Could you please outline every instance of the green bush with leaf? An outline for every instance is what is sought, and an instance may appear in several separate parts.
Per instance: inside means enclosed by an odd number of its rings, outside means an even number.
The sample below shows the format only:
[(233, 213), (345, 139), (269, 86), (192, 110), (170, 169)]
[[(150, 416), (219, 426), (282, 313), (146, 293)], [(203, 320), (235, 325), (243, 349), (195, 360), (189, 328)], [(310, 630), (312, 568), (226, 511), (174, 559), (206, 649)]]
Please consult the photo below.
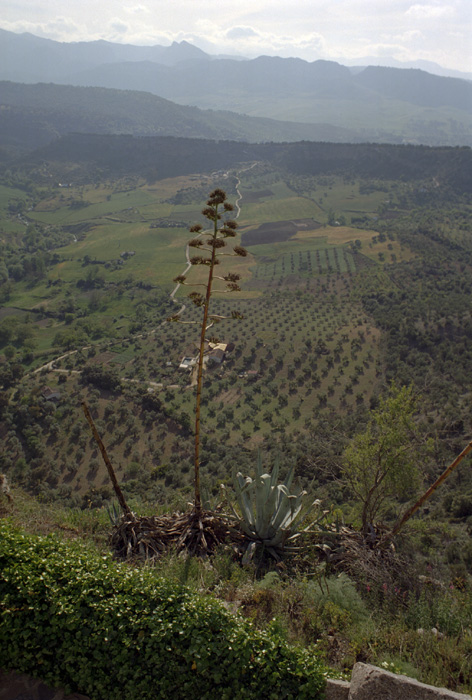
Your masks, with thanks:
[(344, 452), (344, 459), (341, 466), (342, 478), (360, 504), (362, 529), (366, 535), (380, 518), (386, 518), (392, 505), (398, 507), (398, 502), (406, 500), (415, 494), (420, 484), (420, 461), (431, 453), (433, 445), (422, 433), (415, 421), (415, 417), (418, 401), (412, 386), (399, 387), (392, 383), (387, 394), (380, 398), (378, 407), (370, 413), (368, 424), (364, 430), (356, 434)]
[(186, 588), (161, 580), (152, 569), (134, 569), (113, 563), (110, 557), (97, 554), (76, 543), (66, 544), (52, 536), (40, 537), (23, 534), (4, 521), (0, 525), (0, 667), (40, 676), (46, 682), (88, 694), (94, 700), (114, 700), (117, 696), (131, 700), (186, 699), (190, 696), (206, 699), (295, 698), (322, 698), (325, 681), (322, 665), (309, 651), (291, 647), (274, 634), (256, 631), (250, 624), (224, 610), (217, 601), (197, 596)]

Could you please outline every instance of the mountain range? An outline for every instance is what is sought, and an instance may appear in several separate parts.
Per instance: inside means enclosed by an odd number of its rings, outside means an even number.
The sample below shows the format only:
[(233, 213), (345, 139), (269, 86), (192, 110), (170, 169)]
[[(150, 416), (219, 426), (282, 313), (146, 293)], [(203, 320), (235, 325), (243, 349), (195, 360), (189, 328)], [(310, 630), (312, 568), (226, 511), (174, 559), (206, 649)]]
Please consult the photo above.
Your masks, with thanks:
[[(154, 119), (145, 118), (145, 126), (135, 124), (143, 119), (140, 110), (122, 120), (118, 112), (112, 133), (143, 133), (248, 140), (308, 140), (410, 142), (431, 145), (472, 145), (472, 81), (435, 75), (422, 70), (373, 66), (350, 68), (333, 61), (318, 60), (311, 63), (300, 59), (262, 56), (251, 60), (213, 57), (186, 42), (174, 43), (170, 47), (121, 45), (103, 41), (62, 43), (25, 34), (18, 35), (0, 29), (0, 80), (24, 84), (50, 83), (87, 88), (108, 88), (117, 91), (134, 91), (133, 98), (146, 114), (155, 109)], [(48, 98), (41, 100), (37, 91), (32, 104), (28, 102), (26, 90), (22, 97), (4, 82), (0, 90), (0, 106), (8, 106), (10, 120), (28, 121), (28, 110), (38, 109), (42, 119), (48, 121), (47, 131), (65, 133), (55, 125), (49, 126), (50, 115), (57, 107), (56, 97), (65, 112), (71, 109), (57, 93), (52, 100), (51, 89), (40, 88)], [(102, 125), (96, 122), (97, 109), (93, 108), (84, 123), (69, 130), (103, 131)], [(89, 99), (80, 107), (82, 93), (67, 92), (82, 114)], [(179, 105), (206, 111), (177, 112)], [(167, 110), (168, 125), (160, 116)], [(248, 116), (265, 120), (257, 122), (248, 120)], [(151, 95), (161, 98), (161, 102), (151, 101)], [(149, 94), (137, 98), (137, 92)]]

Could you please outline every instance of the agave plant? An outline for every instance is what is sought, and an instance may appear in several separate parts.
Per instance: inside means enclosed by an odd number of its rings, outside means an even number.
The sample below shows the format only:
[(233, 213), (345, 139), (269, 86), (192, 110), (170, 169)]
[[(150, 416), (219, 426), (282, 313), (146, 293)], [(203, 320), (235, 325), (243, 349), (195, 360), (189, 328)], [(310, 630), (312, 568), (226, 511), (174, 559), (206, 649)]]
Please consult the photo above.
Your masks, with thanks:
[[(220, 294), (240, 291), (239, 283), (240, 275), (233, 272), (219, 275), (215, 273), (215, 266), (220, 264), (222, 256), (246, 257), (248, 253), (244, 248), (238, 245), (234, 246), (230, 252), (224, 252), (227, 238), (232, 238), (236, 236), (237, 222), (232, 220), (223, 220), (222, 216), (234, 210), (233, 205), (228, 202), (226, 193), (217, 187), (210, 195), (202, 214), (211, 224), (210, 230), (205, 232), (200, 224), (190, 226), (190, 232), (197, 235), (188, 242), (188, 248), (195, 248), (202, 252), (206, 251), (207, 256), (196, 255), (189, 258), (189, 266), (203, 265), (208, 267), (208, 275), (206, 283), (189, 283), (184, 273), (173, 280), (180, 285), (205, 287), (205, 294), (193, 290), (188, 296), (192, 302), (203, 311), (200, 327), (200, 340), (196, 373), (195, 428), (194, 451), (194, 500), (193, 509), (197, 522), (202, 510), (200, 480), (200, 415), (205, 347), (206, 340), (215, 343), (221, 342), (215, 336), (207, 337), (207, 332), (216, 324), (225, 319), (242, 319), (243, 315), (234, 309), (229, 316), (208, 313), (212, 295), (216, 290)], [(180, 312), (169, 317), (167, 321), (183, 323), (193, 323), (193, 321), (181, 321)], [(220, 287), (218, 290), (212, 287), (217, 280)]]
[(302, 506), (302, 500), (306, 492), (301, 490), (298, 494), (289, 494), (295, 470), (291, 468), (283, 484), (278, 484), (279, 466), (280, 461), (276, 460), (271, 474), (263, 473), (262, 458), (259, 452), (256, 464), (256, 478), (244, 477), (239, 471), (234, 477), (234, 486), (236, 497), (242, 517), (237, 516), (243, 530), (252, 541), (248, 548), (243, 561), (248, 561), (252, 556), (258, 543), (263, 545), (274, 558), (279, 559), (281, 550), (294, 540), (297, 536), (296, 522), (300, 517)]

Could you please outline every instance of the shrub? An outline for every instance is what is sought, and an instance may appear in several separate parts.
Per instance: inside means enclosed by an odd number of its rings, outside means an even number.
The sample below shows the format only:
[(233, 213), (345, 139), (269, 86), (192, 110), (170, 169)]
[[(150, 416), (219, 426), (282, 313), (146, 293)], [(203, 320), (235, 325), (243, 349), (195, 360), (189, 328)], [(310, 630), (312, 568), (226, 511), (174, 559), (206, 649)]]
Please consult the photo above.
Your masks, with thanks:
[(262, 458), (259, 451), (256, 463), (256, 474), (255, 479), (248, 477), (244, 478), (240, 471), (233, 478), (236, 496), (242, 516), (240, 523), (243, 530), (251, 541), (242, 563), (250, 559), (257, 544), (262, 544), (274, 558), (279, 559), (279, 552), (297, 536), (296, 523), (300, 518), (303, 496), (307, 494), (304, 490), (295, 495), (289, 493), (294, 473), (293, 464), (283, 484), (278, 484), (279, 464), (276, 460), (271, 474), (263, 473)]
[(161, 579), (150, 569), (134, 569), (114, 563), (109, 556), (101, 556), (76, 543), (62, 543), (55, 536), (37, 537), (16, 531), (5, 521), (0, 524), (0, 667), (41, 676), (44, 681), (65, 687), (67, 692), (78, 690), (97, 700), (114, 700), (117, 696), (132, 700), (186, 699), (190, 696), (206, 699), (294, 698), (315, 700), (323, 696), (324, 676), (320, 662), (306, 650), (291, 647), (272, 633), (260, 633), (247, 622), (228, 613), (217, 601), (195, 595), (185, 588)]
[(344, 573), (324, 579), (324, 589), (315, 581), (308, 583), (307, 592), (309, 598), (315, 606), (320, 615), (329, 603), (345, 613), (348, 620), (354, 622), (359, 623), (368, 618), (369, 614), (365, 604), (356, 588), (355, 583)]

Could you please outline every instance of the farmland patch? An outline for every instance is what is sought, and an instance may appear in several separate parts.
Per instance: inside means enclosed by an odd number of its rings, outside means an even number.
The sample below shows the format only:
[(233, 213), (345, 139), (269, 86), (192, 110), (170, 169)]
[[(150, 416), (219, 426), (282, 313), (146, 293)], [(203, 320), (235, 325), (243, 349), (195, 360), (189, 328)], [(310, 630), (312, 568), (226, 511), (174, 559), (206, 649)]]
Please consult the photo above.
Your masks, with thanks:
[(314, 250), (302, 249), (284, 253), (273, 259), (262, 258), (254, 270), (254, 279), (281, 278), (293, 275), (304, 277), (332, 273), (344, 274), (349, 273), (355, 273), (357, 269), (355, 258), (351, 251), (343, 246), (319, 248)]
[(368, 241), (372, 239), (376, 234), (376, 232), (371, 230), (361, 229), (345, 226), (341, 226), (337, 227), (327, 227), (328, 237), (329, 242), (335, 244), (344, 244), (355, 240)]
[(103, 364), (107, 364), (110, 362), (116, 361), (117, 356), (116, 353), (109, 351), (105, 351), (98, 354), (94, 357), (89, 360), (89, 364), (93, 365), (97, 364), (101, 365)]
[(272, 222), (262, 224), (257, 228), (243, 233), (241, 241), (243, 246), (249, 246), (283, 242), (288, 240), (301, 232), (306, 232), (315, 230), (323, 226), (313, 219), (298, 219), (296, 220)]
[(244, 204), (253, 203), (258, 201), (262, 199), (265, 199), (274, 195), (274, 191), (267, 189), (254, 192), (246, 191), (245, 190), (243, 198), (244, 200)]

